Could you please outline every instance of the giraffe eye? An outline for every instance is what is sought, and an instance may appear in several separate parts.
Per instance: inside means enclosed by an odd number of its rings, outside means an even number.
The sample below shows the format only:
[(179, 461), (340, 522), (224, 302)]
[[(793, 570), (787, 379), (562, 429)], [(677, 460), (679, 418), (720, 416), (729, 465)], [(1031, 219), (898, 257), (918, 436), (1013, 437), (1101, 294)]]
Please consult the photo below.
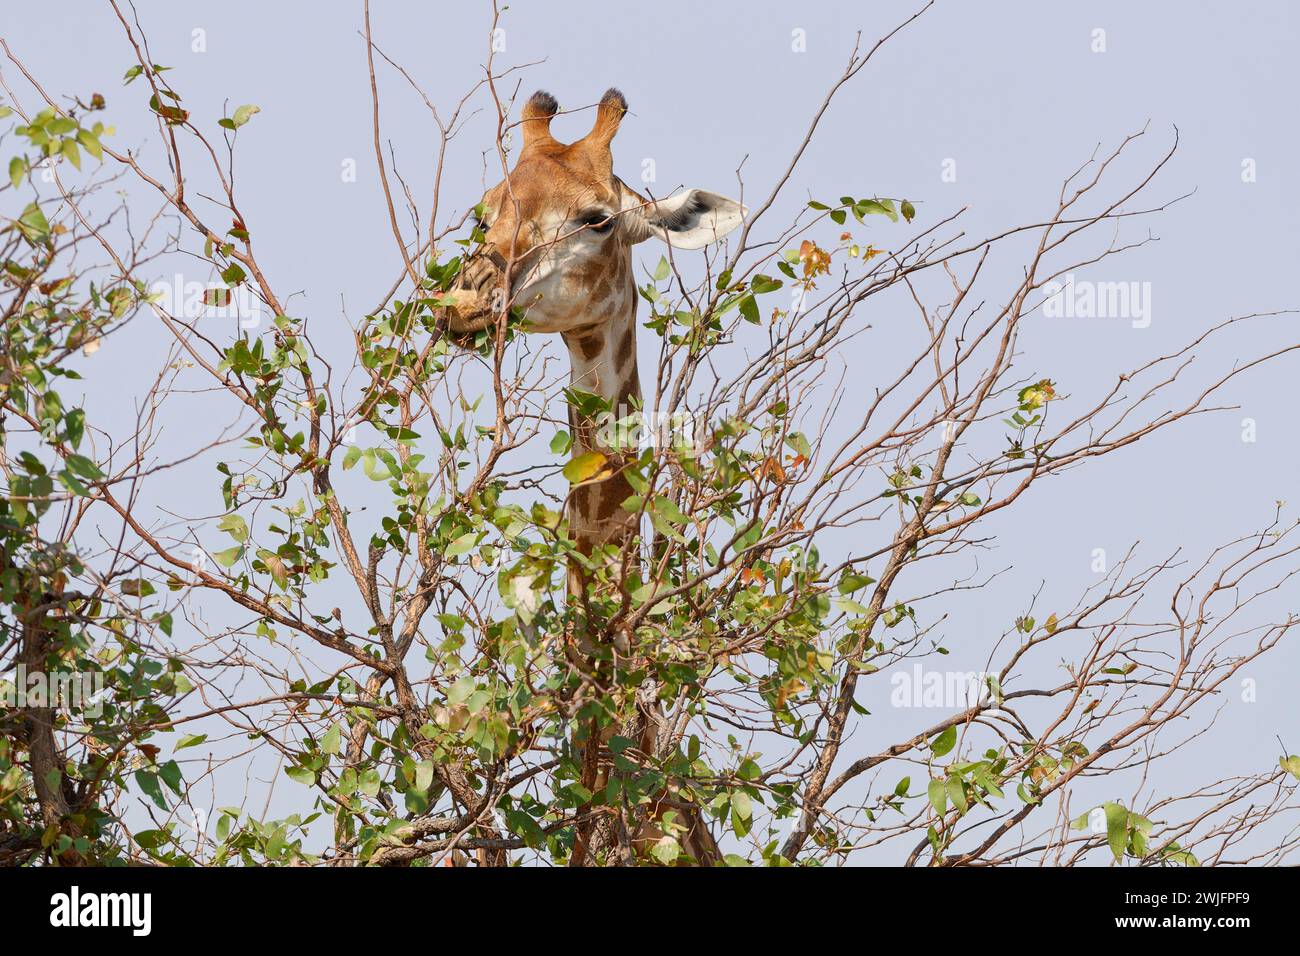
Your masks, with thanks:
[(578, 220), (580, 225), (598, 234), (606, 234), (612, 229), (615, 223), (614, 215), (602, 210), (594, 210), (585, 214)]

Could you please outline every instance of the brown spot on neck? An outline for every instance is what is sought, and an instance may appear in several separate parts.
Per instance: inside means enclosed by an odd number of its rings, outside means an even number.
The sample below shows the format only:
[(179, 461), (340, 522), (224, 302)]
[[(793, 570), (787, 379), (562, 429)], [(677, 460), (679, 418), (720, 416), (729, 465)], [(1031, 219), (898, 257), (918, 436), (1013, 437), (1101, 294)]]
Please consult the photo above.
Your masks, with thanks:
[(615, 355), (615, 368), (620, 372), (629, 368), (635, 358), (635, 346), (636, 328), (634, 322), (629, 322), (618, 344)]
[(605, 335), (602, 329), (593, 328), (589, 330), (584, 330), (571, 338), (570, 344), (574, 345), (582, 358), (589, 361), (597, 357), (602, 352), (605, 342)]

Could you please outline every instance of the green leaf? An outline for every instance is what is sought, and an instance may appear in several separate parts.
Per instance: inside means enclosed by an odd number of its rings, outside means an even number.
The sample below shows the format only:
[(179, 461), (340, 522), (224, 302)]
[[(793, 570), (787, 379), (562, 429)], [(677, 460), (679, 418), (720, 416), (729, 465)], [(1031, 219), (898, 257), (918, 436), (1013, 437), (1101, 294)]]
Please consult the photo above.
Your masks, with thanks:
[(603, 453), (596, 451), (589, 451), (575, 457), (563, 468), (563, 474), (570, 482), (575, 484), (583, 482), (591, 478), (599, 472), (608, 459)]
[(142, 578), (124, 580), (120, 586), (121, 593), (128, 596), (137, 597), (148, 597), (155, 593), (155, 589), (150, 582)]
[(550, 442), (550, 449), (554, 454), (561, 455), (567, 454), (571, 447), (571, 437), (567, 431), (562, 430), (557, 432)]
[(682, 851), (680, 845), (676, 839), (670, 836), (664, 836), (651, 848), (651, 856), (662, 865), (672, 865), (681, 855)]
[(731, 796), (731, 822), (737, 836), (742, 838), (749, 833), (752, 823), (752, 805), (749, 795), (743, 791), (734, 791)]
[(10, 767), (8, 771), (0, 777), (0, 801), (7, 799), (19, 790), (25, 777), (22, 768), (16, 765)]
[(50, 229), (47, 219), (37, 203), (30, 203), (24, 210), (17, 222), (18, 229), (30, 242), (42, 242), (48, 237)]
[(927, 789), (928, 798), (937, 815), (942, 816), (946, 813), (948, 795), (945, 781), (941, 779), (932, 779), (929, 783)]
[(81, 129), (77, 133), (77, 140), (86, 148), (87, 152), (97, 159), (102, 159), (102, 146), (96, 134), (89, 130)]
[(24, 158), (19, 156), (15, 156), (10, 160), (9, 167), (9, 175), (12, 186), (16, 189), (21, 186), (26, 170), (26, 162)]
[(242, 555), (245, 549), (241, 546), (237, 546), (212, 553), (213, 559), (224, 568), (230, 568)]
[(962, 780), (956, 776), (952, 776), (947, 779), (946, 786), (947, 793), (954, 807), (963, 815), (967, 812), (968, 806), (968, 801), (965, 794), (965, 789)]
[(475, 691), (475, 683), (471, 677), (465, 676), (456, 681), (447, 692), (447, 703), (449, 707), (455, 707), (467, 700), (470, 695)]
[(104, 477), (103, 473), (93, 461), (81, 455), (73, 454), (67, 456), (66, 463), (69, 469), (76, 474), (90, 481), (98, 480)]
[(191, 734), (183, 736), (174, 749), (178, 751), (183, 749), (201, 744), (207, 740), (207, 734)]
[(445, 552), (446, 558), (454, 558), (465, 554), (472, 550), (476, 545), (478, 540), (478, 532), (471, 532), (460, 536), (453, 541), (448, 547)]
[(799, 432), (791, 432), (786, 437), (785, 441), (787, 445), (806, 460), (811, 460), (812, 456), (812, 451), (806, 436)]
[(671, 499), (661, 496), (655, 496), (652, 506), (655, 514), (674, 525), (683, 526), (690, 523), (690, 519)]
[(1117, 862), (1124, 856), (1128, 841), (1128, 811), (1123, 807), (1115, 803), (1105, 803), (1104, 808), (1106, 820), (1108, 844)]
[(393, 427), (386, 430), (389, 437), (399, 444), (412, 444), (420, 438), (419, 434), (410, 429), (399, 427)]
[(291, 779), (298, 783), (309, 786), (315, 783), (315, 772), (305, 767), (296, 766), (285, 769), (286, 775)]
[(873, 583), (876, 580), (864, 575), (849, 572), (844, 575), (838, 585), (838, 590), (840, 594), (848, 594), (861, 589)]
[(182, 779), (180, 769), (175, 760), (170, 760), (159, 768), (159, 776), (177, 796), (183, 796), (182, 783)]
[(81, 160), (80, 151), (74, 139), (65, 139), (62, 144), (61, 148), (61, 152), (77, 170), (81, 170)]
[(671, 269), (670, 264), (666, 257), (661, 257), (660, 261), (657, 266), (653, 275), (654, 281), (661, 281), (665, 279), (670, 275)]
[(898, 218), (892, 200), (885, 199), (879, 200), (864, 199), (853, 205), (854, 216), (861, 221), (864, 216), (874, 214), (885, 215), (892, 221), (896, 222)]
[(227, 514), (219, 521), (217, 526), (219, 530), (229, 533), (234, 540), (242, 544), (248, 540), (248, 528), (244, 519), (239, 514)]
[(342, 729), (339, 723), (334, 722), (321, 741), (321, 751), (332, 756), (339, 753), (341, 748)]
[(1200, 864), (1197, 858), (1191, 852), (1184, 850), (1175, 840), (1167, 845), (1164, 851), (1164, 859), (1169, 862), (1176, 863), (1188, 867), (1199, 867)]
[(61, 483), (66, 487), (74, 494), (81, 497), (90, 497), (90, 490), (78, 479), (70, 471), (65, 469), (59, 472), (58, 476)]
[(134, 840), (143, 850), (156, 850), (169, 840), (170, 834), (165, 830), (151, 829), (138, 831), (134, 835)]
[(939, 735), (931, 742), (930, 747), (932, 754), (936, 757), (941, 757), (947, 754), (954, 748), (957, 738), (957, 734), (956, 725), (949, 727)]
[(84, 434), (85, 413), (83, 409), (78, 408), (68, 412), (65, 417), (65, 430), (69, 444), (74, 448), (79, 445)]
[(1298, 780), (1300, 780), (1300, 756), (1291, 755), (1279, 759), (1279, 763), (1282, 769), (1289, 773)]
[(373, 798), (378, 794), (381, 784), (381, 779), (379, 773), (376, 769), (371, 768), (362, 772), (359, 779), (359, 789), (366, 795)]
[(140, 770), (135, 773), (134, 777), (141, 790), (155, 802), (163, 810), (167, 812), (168, 808), (164, 798), (157, 774), (150, 771)]

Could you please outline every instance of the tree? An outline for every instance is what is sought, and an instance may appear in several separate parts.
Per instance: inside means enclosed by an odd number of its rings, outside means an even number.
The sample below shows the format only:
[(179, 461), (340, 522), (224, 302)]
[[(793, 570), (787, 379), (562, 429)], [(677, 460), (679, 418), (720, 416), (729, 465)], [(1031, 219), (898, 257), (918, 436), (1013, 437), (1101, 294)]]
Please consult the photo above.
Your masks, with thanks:
[[(10, 159), (3, 233), (3, 498), (0, 502), (1, 674), (17, 691), (53, 687), (64, 673), (95, 692), (6, 702), (0, 746), (0, 859), (10, 863), (494, 865), (700, 862), (686, 831), (698, 813), (730, 864), (829, 864), (881, 845), (906, 865), (1112, 860), (1142, 866), (1284, 859), (1296, 838), (1274, 827), (1294, 801), (1300, 758), (1138, 804), (1071, 796), (1206, 740), (1216, 692), (1289, 635), (1295, 618), (1258, 621), (1253, 602), (1296, 574), (1296, 523), (1282, 514), (1190, 565), (1129, 551), (1070, 607), (1013, 613), (981, 673), (936, 671), (961, 692), (950, 713), (891, 738), (876, 731), (863, 695), (885, 696), (914, 663), (942, 657), (944, 621), (979, 584), (961, 562), (1042, 479), (1075, 469), (1213, 409), (1229, 383), (1300, 348), (1294, 344), (1206, 371), (1195, 350), (1274, 316), (1248, 315), (1211, 325), (1179, 351), (1085, 382), (1060, 382), (1022, 351), (1020, 334), (1064, 277), (1144, 244), (1126, 233), (1177, 199), (1147, 199), (1177, 140), (1125, 183), (1117, 162), (1146, 142), (1140, 131), (1070, 174), (1044, 218), (971, 242), (954, 214), (931, 219), (902, 197), (826, 197), (778, 228), (770, 215), (833, 99), (914, 16), (866, 51), (856, 46), (787, 168), (726, 243), (700, 255), (671, 250), (638, 288), (659, 356), (642, 407), (627, 416), (596, 395), (557, 382), (524, 308), (504, 300), (473, 330), (453, 321), (460, 271), (484, 237), (466, 213), (448, 216), (438, 187), (468, 107), (481, 102), (500, 118), (492, 162), (508, 174), (519, 79), (487, 56), (485, 76), (447, 112), (373, 41), (367, 4), (364, 31), (374, 105), (374, 150), (398, 256), (344, 358), (312, 342), (323, 317), (300, 314), (256, 256), (257, 216), (238, 202), (233, 168), (240, 140), (265, 119), (249, 104), (218, 118), (193, 114), (165, 66), (154, 64), (141, 26), (112, 3), (135, 59), (124, 80), (128, 100), (143, 88), (162, 141), (157, 158), (111, 144), (104, 97), (54, 99), (5, 45), (4, 114), (21, 149)], [(152, 323), (171, 343), (161, 369), (130, 381), (139, 415), (125, 433), (70, 398), (80, 377), (108, 376), (98, 347), (137, 323)], [(416, 197), (398, 177), (378, 126), (381, 66), (423, 96), (441, 143), (431, 196)], [(845, 408), (824, 360), (852, 350), (880, 302), (912, 308), (914, 338), (864, 409)], [(615, 469), (638, 533), (600, 553), (571, 535), (565, 504)], [(183, 256), (221, 279), (195, 293), (158, 291), (158, 268)], [(274, 772), (286, 816), (250, 805), (249, 771)], [(566, 407), (602, 432), (600, 458), (575, 456)], [(210, 476), (176, 516), (159, 492), (180, 472)], [(1024, 258), (1017, 282), (998, 289), (982, 271), (1003, 250)], [(160, 423), (176, 404), (192, 404), (183, 450), (163, 442)], [(627, 731), (652, 706), (663, 723), (648, 737)], [(151, 199), (109, 197), (119, 182), (143, 188)], [(565, 593), (571, 568), (582, 569), (581, 593)]]

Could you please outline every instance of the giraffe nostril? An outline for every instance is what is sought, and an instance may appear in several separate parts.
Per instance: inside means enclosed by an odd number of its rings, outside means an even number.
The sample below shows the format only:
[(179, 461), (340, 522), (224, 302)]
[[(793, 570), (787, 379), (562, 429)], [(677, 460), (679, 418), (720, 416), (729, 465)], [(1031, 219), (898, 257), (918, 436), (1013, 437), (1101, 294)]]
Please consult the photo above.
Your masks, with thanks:
[(499, 283), (501, 279), (501, 273), (492, 256), (480, 254), (468, 259), (453, 284), (453, 288), (474, 294), (485, 299)]
[(481, 258), (476, 258), (471, 265), (468, 277), (470, 283), (475, 292), (483, 293), (497, 284), (501, 275), (501, 271), (493, 257), (488, 256)]

